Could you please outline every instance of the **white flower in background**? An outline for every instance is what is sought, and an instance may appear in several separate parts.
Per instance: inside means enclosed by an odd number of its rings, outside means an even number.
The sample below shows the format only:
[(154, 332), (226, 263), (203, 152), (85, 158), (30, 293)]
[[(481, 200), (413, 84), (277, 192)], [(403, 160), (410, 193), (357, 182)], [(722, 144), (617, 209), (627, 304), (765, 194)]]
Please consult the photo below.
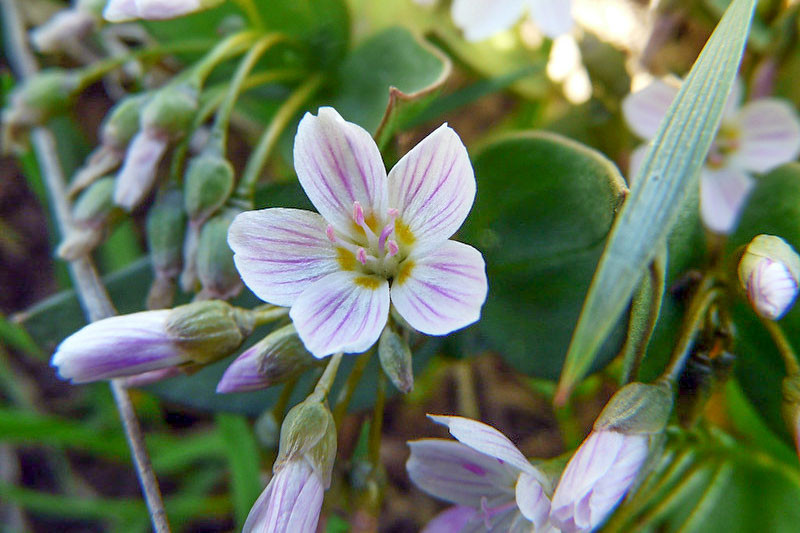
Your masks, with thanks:
[(52, 53), (63, 52), (65, 48), (70, 48), (94, 30), (98, 22), (96, 14), (85, 8), (78, 1), (74, 6), (57, 12), (50, 20), (30, 31), (30, 40), (36, 50), (43, 53)]
[(224, 0), (109, 0), (103, 13), (104, 18), (111, 22), (119, 22), (137, 19), (156, 20), (175, 18), (217, 5)]
[(290, 315), (305, 346), (317, 358), (340, 352), (357, 353), (369, 349), (378, 339), (386, 323), (391, 304), (410, 326), (427, 335), (443, 335), (477, 321), (488, 289), (482, 254), (470, 246), (449, 240), (467, 216), (475, 197), (475, 178), (466, 149), (455, 132), (444, 124), (404, 156), (387, 176), (379, 150), (369, 133), (357, 125), (346, 121), (332, 108), (322, 107), (317, 117), (307, 113), (299, 125), (294, 148), (294, 163), (300, 183), (320, 214), (296, 209), (275, 208), (241, 213), (230, 226), (228, 241), (235, 254), (234, 262), (246, 285), (262, 300), (277, 305), (291, 307)]
[(573, 21), (571, 13), (571, 0), (453, 0), (451, 7), (451, 15), (454, 22), (464, 33), (465, 38), (470, 41), (479, 41), (512, 27), (519, 19), (528, 14), (546, 36), (553, 38), (569, 32), (573, 25)]
[(492, 427), (470, 419), (454, 416), (435, 416), (429, 415), (431, 419), (448, 427), (451, 433), (458, 441), (442, 439), (425, 439), (409, 442), (411, 453), (406, 465), (411, 480), (421, 489), (435, 497), (456, 504), (433, 519), (424, 529), (425, 533), (460, 533), (485, 531), (497, 533), (514, 532), (558, 532), (548, 521), (550, 506), (548, 494), (553, 488), (547, 477), (531, 464), (507, 437)]
[[(774, 98), (759, 99), (742, 105), (742, 86), (736, 83), (727, 102), (721, 125), (702, 170), (700, 195), (702, 220), (709, 229), (717, 233), (727, 234), (733, 230), (744, 202), (754, 184), (752, 173), (763, 173), (797, 158), (800, 151), (800, 123), (793, 108), (788, 102)], [(661, 122), (678, 91), (676, 87), (657, 80), (642, 90), (627, 96), (623, 102), (623, 114), (630, 128), (643, 139), (650, 140), (655, 136)], [(633, 176), (641, 163), (647, 147), (642, 145), (632, 155), (629, 175)]]
[(564, 533), (572, 533), (591, 530), (600, 525), (629, 490), (648, 456), (649, 438), (647, 434), (625, 434), (612, 430), (596, 430), (583, 442), (570, 460), (560, 479), (552, 499), (550, 521)]

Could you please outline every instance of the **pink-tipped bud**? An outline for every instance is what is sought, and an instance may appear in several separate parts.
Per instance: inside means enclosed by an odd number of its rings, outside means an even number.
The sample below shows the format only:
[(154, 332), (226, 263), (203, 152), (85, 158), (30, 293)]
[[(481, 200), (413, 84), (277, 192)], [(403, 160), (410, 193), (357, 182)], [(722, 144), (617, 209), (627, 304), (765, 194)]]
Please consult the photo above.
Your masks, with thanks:
[(738, 271), (740, 281), (752, 306), (759, 315), (770, 320), (777, 320), (783, 317), (793, 305), (798, 293), (798, 283), (800, 279), (800, 256), (781, 238), (769, 235), (759, 235), (749, 243), (740, 261)]

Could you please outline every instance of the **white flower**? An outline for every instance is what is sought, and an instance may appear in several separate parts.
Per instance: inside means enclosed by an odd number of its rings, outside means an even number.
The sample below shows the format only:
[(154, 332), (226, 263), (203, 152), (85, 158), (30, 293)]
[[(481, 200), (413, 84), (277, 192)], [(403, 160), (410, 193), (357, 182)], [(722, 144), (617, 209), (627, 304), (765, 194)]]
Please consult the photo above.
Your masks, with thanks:
[(484, 260), (475, 248), (448, 239), (459, 228), (469, 212), (475, 196), (475, 178), (466, 150), (456, 133), (444, 124), (403, 157), (387, 175), (378, 149), (368, 132), (355, 124), (347, 122), (333, 109), (324, 107), (316, 117), (307, 113), (300, 123), (294, 146), (294, 162), (300, 183), (320, 214), (296, 209), (275, 208), (241, 213), (231, 225), (228, 238), (237, 268), (247, 286), (262, 300), (277, 305), (291, 307), (290, 315), (305, 346), (317, 358), (337, 352), (364, 352), (377, 341), (386, 323), (391, 304), (410, 326), (428, 335), (443, 335), (477, 321), (487, 292)]
[(470, 41), (479, 41), (510, 28), (521, 18), (528, 13), (546, 36), (553, 38), (569, 32), (573, 24), (571, 13), (571, 0), (454, 0), (451, 7), (451, 15), (455, 24), (463, 31), (466, 39)]
[[(800, 123), (792, 106), (787, 102), (774, 98), (760, 99), (741, 105), (742, 87), (736, 83), (727, 102), (721, 125), (702, 171), (700, 193), (702, 218), (705, 225), (713, 232), (727, 234), (733, 230), (744, 202), (754, 184), (752, 173), (762, 173), (795, 159), (800, 152)], [(667, 110), (677, 94), (678, 88), (658, 80), (642, 90), (627, 96), (623, 102), (623, 114), (630, 128), (641, 138), (649, 140), (654, 137)], [(631, 159), (631, 176), (639, 168), (647, 146), (642, 146), (635, 151)]]
[(570, 460), (560, 479), (552, 499), (550, 521), (564, 533), (589, 531), (600, 525), (628, 491), (635, 480), (648, 455), (649, 443), (649, 436), (645, 434), (625, 434), (612, 430), (598, 430), (591, 433), (578, 449)]
[(435, 421), (447, 426), (452, 434), (459, 442), (442, 439), (426, 439), (408, 442), (412, 453), (406, 465), (410, 478), (418, 487), (435, 497), (456, 504), (430, 522), (424, 531), (430, 533), (487, 531), (494, 532), (557, 532), (548, 521), (550, 506), (548, 494), (552, 487), (548, 479), (526, 459), (507, 437), (492, 427), (476, 421), (456, 416), (429, 416)]
[(753, 306), (759, 314), (771, 320), (778, 320), (791, 308), (798, 293), (798, 282), (785, 264), (764, 257), (752, 271), (746, 285), (748, 298)]
[(65, 48), (73, 47), (79, 41), (95, 29), (97, 22), (96, 16), (89, 11), (78, 6), (59, 11), (48, 21), (30, 32), (30, 38), (33, 45), (40, 53), (52, 53), (63, 52)]
[(175, 18), (219, 4), (223, 0), (109, 0), (103, 13), (104, 18), (111, 22), (119, 22), (137, 19), (155, 20)]

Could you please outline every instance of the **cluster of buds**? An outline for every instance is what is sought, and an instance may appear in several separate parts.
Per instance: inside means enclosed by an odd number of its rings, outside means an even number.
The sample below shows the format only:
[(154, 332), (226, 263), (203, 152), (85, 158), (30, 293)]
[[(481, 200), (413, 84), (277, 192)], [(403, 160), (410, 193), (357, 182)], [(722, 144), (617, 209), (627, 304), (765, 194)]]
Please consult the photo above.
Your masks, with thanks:
[(777, 320), (783, 317), (791, 308), (797, 296), (800, 279), (800, 257), (789, 244), (779, 237), (768, 235), (759, 235), (748, 244), (739, 263), (738, 270), (739, 280), (754, 310), (762, 317), (771, 320)]
[(222, 301), (203, 301), (180, 306), (170, 310), (147, 311), (111, 317), (91, 323), (67, 338), (59, 345), (51, 361), (61, 377), (77, 383), (131, 376), (168, 368), (207, 365), (233, 353), (252, 332), (254, 325), (254, 318), (251, 312), (234, 307)]

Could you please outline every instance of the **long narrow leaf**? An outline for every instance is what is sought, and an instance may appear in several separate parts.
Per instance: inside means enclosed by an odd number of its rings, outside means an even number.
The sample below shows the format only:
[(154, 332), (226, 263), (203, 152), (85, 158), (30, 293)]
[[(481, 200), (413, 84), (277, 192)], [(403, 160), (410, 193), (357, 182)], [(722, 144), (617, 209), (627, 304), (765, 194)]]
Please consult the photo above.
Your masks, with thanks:
[(699, 56), (661, 125), (640, 169), (634, 178), (632, 192), (621, 210), (609, 235), (606, 247), (600, 260), (569, 347), (556, 397), (556, 404), (563, 404), (574, 386), (587, 372), (599, 348), (624, 310), (645, 269), (664, 242), (677, 218), (682, 205), (698, 181), (699, 172), (712, 143), (721, 120), (725, 102), (733, 84), (744, 49), (756, 0), (734, 0)]

